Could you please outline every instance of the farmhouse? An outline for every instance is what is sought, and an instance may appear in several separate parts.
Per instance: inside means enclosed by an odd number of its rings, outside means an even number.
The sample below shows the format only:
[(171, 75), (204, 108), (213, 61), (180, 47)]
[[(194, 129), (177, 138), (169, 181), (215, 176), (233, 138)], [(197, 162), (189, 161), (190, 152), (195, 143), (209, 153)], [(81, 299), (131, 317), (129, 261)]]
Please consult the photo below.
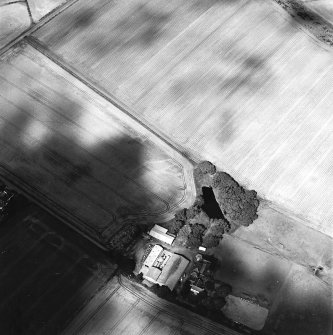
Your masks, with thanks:
[(175, 254), (164, 249), (159, 245), (155, 245), (152, 249), (150, 253), (147, 257), (140, 271), (143, 275), (143, 278), (147, 280), (151, 283), (168, 286), (172, 290), (174, 289), (178, 281), (184, 272), (189, 262), (186, 258), (181, 255)]
[(191, 292), (195, 294), (197, 294), (203, 291), (204, 291), (204, 284), (207, 273), (212, 267), (212, 262), (205, 257), (205, 259), (201, 254), (197, 254), (196, 257), (196, 261), (195, 263), (196, 267), (191, 271), (189, 279), (191, 287)]

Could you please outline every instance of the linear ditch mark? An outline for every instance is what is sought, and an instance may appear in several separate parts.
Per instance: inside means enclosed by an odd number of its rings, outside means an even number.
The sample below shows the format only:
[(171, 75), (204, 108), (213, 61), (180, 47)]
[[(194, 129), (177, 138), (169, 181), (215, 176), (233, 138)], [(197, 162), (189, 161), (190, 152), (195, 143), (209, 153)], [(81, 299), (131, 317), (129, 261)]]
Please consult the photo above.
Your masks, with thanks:
[[(168, 202), (150, 190), (148, 188), (122, 172), (117, 170), (115, 167), (109, 165), (103, 160), (94, 154), (84, 146), (77, 144), (77, 147), (82, 151), (94, 158), (99, 164), (104, 165), (108, 169), (114, 171), (116, 170), (117, 175), (121, 174), (123, 178), (128, 180), (134, 184), (141, 188), (150, 193), (160, 201), (165, 204), (166, 209), (160, 212), (152, 213), (146, 213), (149, 215), (157, 215), (161, 214), (166, 213), (170, 210), (170, 206)], [(57, 109), (53, 108), (51, 104), (52, 103), (35, 96), (25, 89), (21, 88), (13, 82), (8, 80), (0, 75), (0, 79), (4, 80), (10, 85), (14, 87), (31, 98), (50, 110), (57, 115), (58, 115), (65, 119), (68, 123), (73, 125), (77, 127), (78, 131), (84, 131), (91, 135), (92, 134), (87, 127), (83, 127), (79, 125), (79, 123), (68, 117)], [(113, 193), (126, 202), (129, 202), (133, 205), (137, 205), (127, 198), (126, 199), (118, 192), (93, 176), (89, 177), (102, 184)], [(48, 124), (47, 122), (40, 119), (30, 113), (27, 113), (32, 117), (37, 120), (41, 123), (47, 125), (54, 133), (58, 133), (59, 137), (67, 138), (55, 128)], [(24, 73), (28, 77), (33, 80), (40, 85), (46, 87), (45, 84), (39, 81), (28, 74), (22, 71), (18, 68), (12, 65), (10, 65), (14, 68), (20, 73)], [(15, 104), (11, 101), (3, 97), (5, 99), (10, 103), (14, 105), (17, 109), (21, 108)], [(55, 94), (60, 94), (51, 88), (47, 87), (49, 89)], [(114, 145), (107, 143), (108, 146), (114, 149)], [(102, 144), (103, 140), (99, 138), (100, 142), (98, 143)]]
[[(160, 307), (157, 302), (150, 297), (139, 293), (133, 289), (129, 287), (124, 284), (120, 275), (118, 278), (118, 282), (121, 287), (135, 296), (140, 300), (144, 302), (150, 306), (157, 309), (161, 311), (165, 314), (177, 319), (181, 320), (183, 323), (187, 323), (195, 326), (209, 334), (219, 334), (219, 333), (202, 325), (202, 322), (196, 322), (192, 320), (186, 321), (185, 319), (175, 312), (170, 312), (170, 308), (166, 307), (167, 306)], [(239, 335), (243, 334), (222, 324), (214, 324), (214, 322), (195, 313), (185, 309), (188, 313), (197, 315), (199, 320), (200, 319), (207, 323), (206, 324), (211, 326), (215, 328), (218, 327), (222, 328), (226, 335)], [(167, 304), (173, 306), (174, 304), (160, 298), (156, 298), (162, 300)], [(183, 309), (183, 307), (177, 306), (178, 308)]]
[(111, 328), (107, 329), (107, 330), (106, 334), (111, 335), (114, 329), (116, 329), (119, 325), (128, 315), (131, 311), (135, 309), (135, 308), (139, 303), (141, 300), (139, 297), (126, 311), (115, 323)]
[(0, 7), (4, 7), (10, 5), (18, 3), (26, 3), (26, 0), (20, 0), (16, 1), (11, 1), (1, 4), (0, 3)]
[[(88, 177), (97, 184), (99, 184), (115, 195), (126, 203), (128, 203), (132, 205), (136, 205), (133, 200), (126, 198), (113, 188), (106, 184), (101, 179), (92, 175)], [(118, 171), (117, 172), (118, 176), (120, 173), (124, 179), (128, 179), (134, 184), (150, 193), (159, 200), (165, 205), (165, 209), (163, 211), (155, 213), (146, 213), (150, 215), (156, 214), (155, 215), (166, 213), (169, 211), (170, 207), (168, 203), (157, 195), (150, 191), (145, 187), (141, 185), (137, 182), (124, 174)], [(48, 154), (56, 162), (62, 161), (64, 166), (71, 168), (76, 166), (69, 161), (65, 161), (63, 157), (46, 146), (39, 141), (34, 138), (30, 136), (30, 137), (40, 143), (40, 144)], [(88, 156), (90, 155), (98, 164), (103, 165), (110, 170), (116, 170), (112, 166), (108, 165), (95, 155), (83, 146), (77, 145), (77, 148)], [(115, 220), (115, 215), (112, 210), (108, 207), (107, 209), (103, 206), (95, 201), (84, 193), (80, 191), (73, 186), (70, 186), (78, 192), (79, 192), (96, 206), (100, 208), (108, 214)], [(0, 93), (0, 97), (1, 97), (16, 108), (24, 113), (25, 113), (39, 122), (45, 125), (45, 122), (40, 119), (36, 117), (32, 114), (27, 112), (18, 106), (13, 102), (9, 100)], [(18, 86), (4, 78), (0, 76), (0, 80), (2, 79), (6, 81), (11, 85), (24, 93), (32, 98), (34, 97), (27, 92), (20, 89)], [(48, 126), (48, 128), (52, 130), (55, 135), (57, 133), (59, 138), (64, 138), (66, 142), (66, 136), (60, 132), (55, 128)], [(56, 114), (58, 114), (57, 110), (39, 100), (40, 99), (34, 98), (38, 102), (51, 110)], [(65, 185), (68, 186), (67, 179), (58, 174), (58, 179), (63, 179)], [(55, 176), (51, 171), (44, 166), (44, 170), (49, 172), (53, 176)], [(0, 118), (4, 119), (7, 123), (11, 123), (8, 119), (0, 117)], [(16, 125), (12, 123), (11, 124), (15, 129)], [(7, 142), (9, 145), (11, 144)]]
[[(132, 182), (145, 189), (150, 193), (151, 193), (166, 205), (166, 210), (161, 212), (151, 213), (146, 213), (146, 216), (154, 216), (167, 213), (171, 210), (178, 207), (179, 204), (183, 202), (187, 195), (183, 194), (182, 198), (178, 202), (170, 205), (168, 201), (161, 198), (156, 194), (152, 191), (140, 184), (134, 181), (133, 179), (129, 178)], [(23, 73), (30, 78), (50, 90), (56, 94), (60, 94), (54, 90), (30, 75), (26, 72), (23, 71), (12, 64), (9, 64), (10, 66)], [(187, 186), (186, 183), (186, 179), (184, 175), (184, 166), (178, 161), (170, 156), (172, 161), (182, 169), (182, 178), (183, 186), (179, 190), (186, 190)], [(74, 121), (65, 117), (63, 113), (58, 113), (67, 119), (72, 123), (79, 127), (77, 129), (82, 129), (89, 132), (89, 130), (81, 127)], [(46, 104), (39, 98), (36, 98), (32, 95), (24, 91), (27, 94), (41, 102), (42, 104)], [(44, 105), (49, 108), (57, 113), (50, 105)], [(34, 61), (29, 55), (25, 55), (29, 60)], [(10, 84), (15, 86), (19, 89), (21, 89), (14, 84), (15, 83), (9, 82)], [(152, 141), (148, 139), (149, 143), (156, 146)], [(113, 148), (112, 144), (107, 144), (112, 148)], [(72, 84), (70, 81), (66, 80), (66, 82)], [(85, 93), (81, 89), (80, 92)], [(54, 73), (51, 69), (51, 73), (54, 74)], [(103, 120), (99, 117), (98, 118), (99, 120)], [(86, 149), (82, 147), (84, 151)], [(8, 81), (5, 78), (3, 79)], [(142, 213), (139, 214), (142, 215)]]
[(28, 0), (23, 1), (25, 2), (27, 9), (28, 13), (31, 23), (32, 26), (34, 24), (34, 20), (33, 19), (31, 10), (30, 5), (28, 1)]
[(57, 56), (44, 44), (35, 38), (31, 36), (26, 36), (26, 40), (29, 45), (41, 53), (50, 60), (82, 83), (104, 99), (113, 105), (141, 126), (147, 130), (164, 143), (183, 157), (193, 165), (197, 164), (199, 161), (199, 159), (189, 155), (182, 150), (182, 148), (168, 140), (166, 136), (155, 130), (145, 119), (145, 123), (135, 116), (136, 113), (132, 112), (130, 107), (126, 105), (121, 101), (111, 94), (106, 92), (86, 78), (80, 73), (67, 64), (66, 64)]
[[(120, 285), (114, 289), (98, 306), (98, 307), (91, 312), (85, 313), (89, 315), (85, 317), (83, 322), (79, 324), (77, 330), (76, 328), (76, 333), (79, 334), (83, 329), (90, 321), (96, 314), (98, 314), (111, 298), (118, 292), (121, 287)], [(97, 295), (93, 298), (91, 299), (96, 299), (96, 298), (99, 294), (98, 292)], [(87, 307), (89, 307), (89, 303), (88, 302)], [(69, 325), (69, 330), (71, 327), (71, 325)], [(66, 329), (64, 333), (65, 335), (66, 333)]]
[(108, 251), (108, 249), (100, 243), (98, 239), (97, 232), (94, 230), (86, 223), (73, 213), (60, 206), (59, 205), (37, 189), (32, 186), (19, 177), (13, 174), (8, 167), (3, 164), (0, 164), (0, 174), (3, 179), (10, 184), (13, 188), (18, 190), (30, 200), (45, 210), (53, 216), (61, 221), (79, 234), (87, 239), (99, 248), (105, 251)]
[(146, 326), (142, 329), (138, 335), (145, 335), (147, 331), (153, 323), (158, 317), (162, 312), (161, 310), (158, 310), (156, 314), (152, 317)]

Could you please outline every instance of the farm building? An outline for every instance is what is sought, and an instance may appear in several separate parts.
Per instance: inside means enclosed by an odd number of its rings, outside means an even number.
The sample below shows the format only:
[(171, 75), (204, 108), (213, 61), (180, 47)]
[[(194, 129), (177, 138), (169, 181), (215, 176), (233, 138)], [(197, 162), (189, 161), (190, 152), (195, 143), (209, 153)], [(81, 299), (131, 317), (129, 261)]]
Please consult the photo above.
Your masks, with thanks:
[(171, 245), (173, 242), (175, 238), (173, 235), (167, 233), (167, 229), (162, 227), (158, 225), (154, 225), (154, 227), (149, 231), (149, 235), (167, 244)]
[(143, 275), (143, 278), (155, 284), (163, 285), (167, 286), (172, 290), (173, 290), (181, 276), (182, 276), (189, 262), (186, 258), (181, 255), (175, 254), (163, 249), (160, 245), (155, 245), (148, 256), (142, 267), (140, 271)]

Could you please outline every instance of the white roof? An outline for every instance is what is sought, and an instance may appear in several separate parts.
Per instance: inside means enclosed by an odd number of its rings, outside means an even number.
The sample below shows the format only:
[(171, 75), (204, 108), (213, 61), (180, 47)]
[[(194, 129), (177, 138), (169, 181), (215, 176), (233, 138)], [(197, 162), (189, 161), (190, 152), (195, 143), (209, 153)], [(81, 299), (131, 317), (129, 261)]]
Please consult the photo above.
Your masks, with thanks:
[(152, 249), (144, 262), (144, 266), (146, 266), (151, 267), (155, 261), (156, 259), (163, 250), (163, 247), (159, 245), (154, 245), (154, 247)]
[(173, 242), (175, 238), (172, 236), (166, 234), (159, 231), (155, 230), (152, 229), (149, 233), (149, 235), (166, 243), (171, 245)]
[(152, 227), (151, 231), (157, 231), (161, 233), (167, 233), (168, 230), (165, 228), (161, 226), (155, 224), (153, 228)]
[(202, 246), (199, 246), (199, 250), (202, 251), (206, 251), (206, 248)]

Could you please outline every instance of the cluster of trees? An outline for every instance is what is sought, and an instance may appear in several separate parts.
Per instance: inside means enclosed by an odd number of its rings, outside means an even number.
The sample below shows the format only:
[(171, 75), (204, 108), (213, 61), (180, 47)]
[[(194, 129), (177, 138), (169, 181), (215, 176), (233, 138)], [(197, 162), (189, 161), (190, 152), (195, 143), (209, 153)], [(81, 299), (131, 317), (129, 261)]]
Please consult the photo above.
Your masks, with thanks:
[(175, 292), (171, 291), (170, 288), (164, 285), (154, 284), (148, 289), (151, 291), (161, 298), (167, 300), (171, 302), (176, 302), (176, 296)]
[(245, 189), (241, 186), (228, 174), (224, 172), (217, 172), (212, 179), (212, 185), (216, 199), (220, 206), (224, 215), (228, 221), (239, 226), (239, 225), (248, 226), (257, 218), (257, 209), (259, 205), (259, 201), (257, 197), (257, 193), (253, 190), (250, 191)]
[(108, 249), (112, 251), (117, 254), (117, 253), (122, 254), (126, 251), (128, 247), (132, 242), (141, 232), (140, 226), (132, 224), (128, 224), (115, 234), (108, 243)]
[(218, 281), (210, 280), (206, 280), (204, 285), (206, 290), (201, 292), (196, 295), (190, 293), (190, 285), (189, 281), (185, 281), (181, 294), (183, 298), (187, 300), (190, 304), (195, 305), (199, 310), (204, 309), (207, 311), (219, 311), (224, 306), (226, 302), (225, 298), (232, 292), (232, 287), (228, 284)]
[(188, 209), (183, 209), (176, 214), (170, 225), (169, 231), (177, 235), (176, 240), (176, 244), (185, 246), (191, 248), (195, 248), (202, 246), (209, 248), (217, 246), (222, 238), (224, 233), (229, 230), (230, 226), (226, 220), (222, 219), (210, 219), (206, 213), (202, 209), (198, 203), (196, 203)]
[(205, 161), (198, 164), (194, 171), (194, 177), (196, 185), (198, 191), (200, 191), (203, 186), (212, 187), (216, 199), (220, 207), (225, 218), (232, 224), (238, 226), (242, 225), (247, 226), (251, 224), (257, 217), (257, 209), (259, 205), (259, 200), (257, 197), (257, 193), (253, 190), (246, 190), (235, 181), (230, 175), (225, 172), (218, 172), (215, 167), (211, 162)]
[[(169, 224), (169, 232), (178, 236), (175, 243), (192, 248), (203, 246), (210, 248), (217, 246), (222, 238), (224, 233), (230, 230), (231, 224), (234, 226), (247, 226), (253, 222), (257, 217), (257, 210), (259, 203), (256, 192), (247, 190), (238, 184), (231, 176), (224, 172), (217, 172), (215, 165), (207, 161), (203, 161), (196, 166), (194, 170), (194, 177), (198, 194), (195, 203), (189, 209), (185, 208), (177, 212), (174, 218)], [(216, 216), (211, 215), (208, 211), (214, 209), (215, 204), (220, 215)], [(207, 200), (205, 194), (207, 190), (213, 199), (214, 204)], [(209, 213), (210, 217), (206, 214)]]

